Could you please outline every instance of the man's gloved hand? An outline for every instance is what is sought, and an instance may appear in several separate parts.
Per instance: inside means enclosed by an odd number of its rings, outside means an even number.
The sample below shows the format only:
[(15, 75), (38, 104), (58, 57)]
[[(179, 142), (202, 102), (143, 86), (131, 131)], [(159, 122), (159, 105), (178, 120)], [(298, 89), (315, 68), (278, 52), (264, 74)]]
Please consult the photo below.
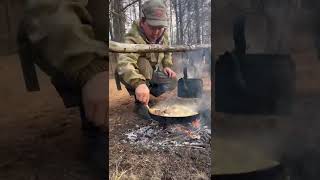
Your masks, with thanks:
[(87, 119), (92, 122), (97, 126), (104, 126), (104, 123), (106, 119), (107, 105), (108, 89), (108, 80), (107, 71), (99, 73), (92, 78), (83, 86), (82, 91), (82, 101)]
[(176, 73), (170, 68), (169, 67), (165, 67), (163, 70), (166, 75), (171, 78), (176, 78)]
[(150, 97), (150, 91), (147, 85), (145, 84), (140, 84), (135, 90), (136, 99), (142, 103), (146, 105), (148, 104)]

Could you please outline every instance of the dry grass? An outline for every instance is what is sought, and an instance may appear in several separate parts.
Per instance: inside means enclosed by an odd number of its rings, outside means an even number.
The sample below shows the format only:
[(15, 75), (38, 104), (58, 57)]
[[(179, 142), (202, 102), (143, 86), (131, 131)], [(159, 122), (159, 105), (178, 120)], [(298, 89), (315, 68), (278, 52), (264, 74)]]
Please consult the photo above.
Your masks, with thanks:
[(109, 179), (114, 180), (123, 180), (126, 176), (127, 178), (126, 172), (127, 174), (128, 170), (124, 170), (120, 169), (119, 165), (120, 161), (122, 158), (121, 156), (118, 161), (116, 163), (114, 172), (110, 172), (111, 174), (111, 178), (109, 175)]
[(161, 165), (162, 157), (157, 156), (153, 157), (146, 155), (143, 156), (135, 154), (131, 154), (130, 158), (128, 157), (124, 157), (120, 156), (114, 165), (111, 166), (115, 168), (113, 170), (111, 167), (110, 171), (111, 177), (108, 179), (115, 180), (129, 180), (140, 179), (144, 179), (148, 177), (147, 179), (160, 180), (163, 176), (163, 172), (161, 172), (162, 168), (160, 167)]
[(207, 175), (207, 174), (203, 172), (197, 171), (198, 172), (194, 175), (190, 177), (190, 179), (197, 180), (209, 180), (210, 179)]
[(153, 153), (142, 151), (142, 152), (134, 148), (127, 147), (126, 150), (127, 150), (126, 154), (130, 156), (116, 156), (119, 154), (113, 154), (109, 162), (109, 166), (110, 174), (109, 179), (114, 180), (141, 179), (150, 179), (154, 180), (169, 179), (188, 179), (205, 180), (209, 179), (207, 174), (200, 169), (198, 169), (199, 164), (191, 160), (189, 156), (190, 152), (185, 154), (181, 152), (182, 158), (176, 158), (173, 152), (153, 152)]

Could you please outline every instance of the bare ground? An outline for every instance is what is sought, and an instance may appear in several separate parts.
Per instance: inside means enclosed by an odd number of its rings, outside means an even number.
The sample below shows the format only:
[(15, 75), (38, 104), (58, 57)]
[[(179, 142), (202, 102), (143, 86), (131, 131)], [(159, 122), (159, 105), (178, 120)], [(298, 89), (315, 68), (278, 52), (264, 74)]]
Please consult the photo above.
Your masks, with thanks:
[(77, 109), (65, 109), (61, 100), (46, 76), (42, 73), (38, 73), (40, 81), (41, 91), (30, 93), (26, 92), (18, 58), (15, 54), (11, 56), (0, 57), (0, 80), (1, 84), (0, 89), (0, 120), (0, 179), (13, 180), (82, 180), (97, 179), (94, 172), (90, 167), (85, 157), (86, 153), (81, 135), (79, 112)]

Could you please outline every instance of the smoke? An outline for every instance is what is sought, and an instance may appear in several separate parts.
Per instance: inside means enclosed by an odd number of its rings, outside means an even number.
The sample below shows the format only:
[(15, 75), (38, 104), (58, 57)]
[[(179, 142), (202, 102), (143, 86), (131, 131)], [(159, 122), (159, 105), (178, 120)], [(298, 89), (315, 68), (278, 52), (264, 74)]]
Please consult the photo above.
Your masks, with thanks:
[(319, 104), (319, 97), (312, 95), (302, 97), (301, 96), (297, 97), (294, 107), (292, 116), (282, 126), (283, 131), (281, 132), (283, 139), (281, 148), (283, 161), (288, 168), (293, 177), (295, 177), (298, 179), (318, 179), (320, 174), (319, 172), (320, 168), (319, 164), (320, 156), (320, 132), (319, 134), (320, 123), (319, 122), (320, 114), (318, 110)]
[(202, 124), (210, 127), (211, 121), (211, 79), (210, 64), (207, 63), (210, 59), (209, 53), (205, 50), (197, 50), (197, 51), (178, 53), (174, 53), (173, 55), (174, 69), (177, 74), (177, 78), (178, 80), (184, 77), (183, 70), (187, 66), (187, 75), (189, 79), (195, 78), (203, 81), (203, 91), (201, 97), (197, 98), (187, 98), (177, 97), (177, 94), (174, 93), (165, 98), (165, 100), (161, 101), (155, 105), (155, 108), (169, 107), (173, 105), (182, 105), (192, 110), (200, 113)]
[(188, 71), (187, 72), (188, 78), (209, 78), (211, 75), (211, 71), (209, 61), (208, 50), (196, 50), (198, 51), (194, 51), (179, 53), (177, 53), (174, 58), (175, 70), (176, 68), (178, 79), (183, 77), (183, 68), (187, 67)]
[(187, 70), (187, 78), (192, 79), (201, 79), (203, 82), (203, 92), (201, 98), (197, 99), (199, 105), (198, 110), (209, 109), (211, 109), (211, 70), (210, 64), (211, 58), (207, 49), (203, 49), (201, 50), (193, 51), (176, 54), (176, 55), (174, 59), (175, 68), (177, 72), (177, 78), (179, 79), (184, 77), (183, 70), (186, 66)]

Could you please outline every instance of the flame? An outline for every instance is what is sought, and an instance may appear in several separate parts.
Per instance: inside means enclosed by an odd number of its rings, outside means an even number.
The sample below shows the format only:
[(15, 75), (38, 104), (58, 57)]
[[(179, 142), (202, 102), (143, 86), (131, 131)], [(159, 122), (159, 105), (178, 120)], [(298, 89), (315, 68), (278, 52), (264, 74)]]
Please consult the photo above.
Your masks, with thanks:
[(186, 126), (180, 124), (176, 124), (173, 129), (176, 131), (180, 132), (193, 139), (200, 139), (200, 135), (196, 133), (196, 132), (192, 130), (195, 129), (199, 129), (201, 127), (201, 123), (200, 119), (195, 119), (197, 120), (192, 121), (191, 126), (191, 128), (189, 128)]
[(200, 119), (195, 119), (197, 120), (192, 121), (192, 123), (191, 123), (194, 128), (199, 129), (201, 125), (201, 123)]

